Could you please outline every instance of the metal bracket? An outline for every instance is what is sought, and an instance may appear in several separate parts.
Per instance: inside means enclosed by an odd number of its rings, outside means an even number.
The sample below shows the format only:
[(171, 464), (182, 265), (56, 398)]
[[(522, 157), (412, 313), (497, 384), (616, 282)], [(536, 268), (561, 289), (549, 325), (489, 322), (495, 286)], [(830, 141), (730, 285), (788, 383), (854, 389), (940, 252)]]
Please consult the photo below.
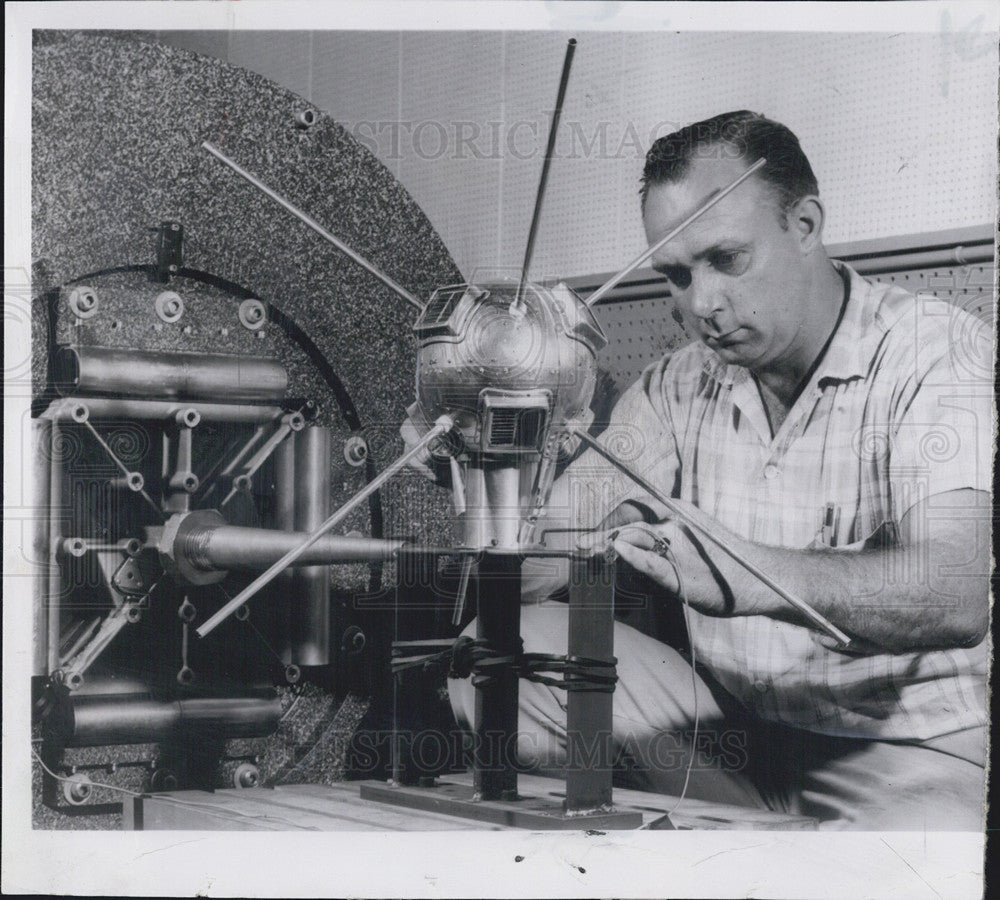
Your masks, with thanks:
[(170, 275), (178, 273), (183, 263), (183, 227), (180, 222), (170, 221), (164, 221), (159, 225), (156, 251), (157, 255), (155, 267), (155, 280), (164, 284), (169, 282)]

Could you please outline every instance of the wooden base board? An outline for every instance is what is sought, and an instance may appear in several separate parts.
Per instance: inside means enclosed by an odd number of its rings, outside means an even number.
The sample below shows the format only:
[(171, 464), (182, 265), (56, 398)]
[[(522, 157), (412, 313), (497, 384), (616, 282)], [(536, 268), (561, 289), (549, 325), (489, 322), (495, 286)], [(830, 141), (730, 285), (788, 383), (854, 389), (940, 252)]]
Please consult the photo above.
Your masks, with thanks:
[(360, 798), (401, 807), (445, 813), (476, 822), (484, 822), (515, 828), (538, 830), (630, 830), (638, 828), (643, 824), (642, 814), (636, 811), (616, 809), (570, 816), (565, 813), (562, 802), (547, 796), (526, 795), (522, 790), (518, 799), (511, 801), (492, 801), (474, 800), (471, 785), (458, 784), (445, 781), (431, 787), (398, 786), (379, 782), (365, 782), (360, 785)]
[[(269, 788), (231, 789), (215, 791), (177, 791), (132, 798), (124, 803), (123, 825), (126, 830), (311, 831), (395, 831), (506, 830), (525, 826), (470, 820), (434, 810), (407, 808), (361, 797), (360, 782), (343, 782), (331, 785), (299, 784)], [(674, 828), (678, 830), (816, 830), (816, 819), (685, 798), (673, 813), (677, 797), (616, 788), (614, 792), (615, 809), (639, 815), (643, 828)], [(564, 798), (565, 784), (559, 779), (521, 774), (518, 780), (520, 793), (559, 806)], [(471, 774), (449, 776), (441, 782), (471, 789)], [(585, 818), (576, 828), (606, 830)], [(540, 826), (528, 825), (531, 830), (542, 830)], [(432, 791), (438, 788), (414, 789)]]

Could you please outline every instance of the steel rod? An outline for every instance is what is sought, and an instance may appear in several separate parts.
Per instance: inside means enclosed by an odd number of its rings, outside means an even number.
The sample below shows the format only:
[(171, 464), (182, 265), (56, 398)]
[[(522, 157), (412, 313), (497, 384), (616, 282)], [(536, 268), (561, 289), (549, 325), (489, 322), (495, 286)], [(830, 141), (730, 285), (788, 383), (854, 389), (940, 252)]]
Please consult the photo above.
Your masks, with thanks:
[(419, 299), (345, 244), (324, 228), (315, 220), (274, 191), (211, 144), (204, 141), (201, 146), (305, 224), (392, 290), (400, 297), (420, 311), (425, 307)]
[(729, 185), (712, 193), (707, 200), (680, 223), (602, 285), (586, 299), (585, 303), (589, 306), (593, 306), (610, 291), (627, 275), (642, 264), (667, 243), (675, 238), (737, 187), (745, 181), (766, 164), (766, 159), (760, 158)]
[(408, 451), (391, 464), (342, 506), (304, 541), (286, 554), (205, 622), (196, 631), (199, 637), (204, 638), (286, 568), (376, 491), (395, 474), (423, 452), (432, 443), (454, 427), (454, 421), (447, 415), (440, 417), (432, 428)]
[(518, 290), (515, 299), (515, 303), (520, 303), (527, 280), (533, 252), (548, 176), (570, 72), (577, 41), (571, 38), (567, 44), (557, 96), (549, 131), (547, 144), (528, 237)]
[(694, 520), (669, 497), (633, 470), (579, 426), (566, 426), (575, 433), (589, 446), (667, 508), (673, 515), (702, 536), (710, 540), (744, 568), (802, 613), (812, 622), (846, 647), (851, 641), (849, 637), (815, 610), (807, 603), (778, 584), (762, 570), (703, 525)]

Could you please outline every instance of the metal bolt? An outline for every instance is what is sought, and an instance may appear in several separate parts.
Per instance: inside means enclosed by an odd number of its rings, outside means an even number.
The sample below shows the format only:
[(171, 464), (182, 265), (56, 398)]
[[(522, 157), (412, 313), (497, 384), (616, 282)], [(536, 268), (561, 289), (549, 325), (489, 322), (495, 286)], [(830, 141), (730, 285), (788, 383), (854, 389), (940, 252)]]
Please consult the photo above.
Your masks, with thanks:
[(193, 329), (191, 325), (187, 325), (183, 327), (182, 331), (185, 335), (189, 335), (193, 333)]
[(80, 318), (88, 318), (96, 314), (99, 303), (96, 291), (91, 287), (81, 285), (71, 291), (68, 300), (71, 311)]
[(255, 298), (248, 298), (241, 302), (238, 312), (239, 319), (242, 325), (250, 330), (257, 330), (262, 328), (266, 322), (267, 318), (266, 310), (263, 303), (259, 300)]
[(354, 467), (360, 467), (364, 464), (368, 456), (368, 446), (364, 438), (359, 435), (352, 435), (345, 442), (343, 450), (343, 454), (345, 459), (348, 464)]

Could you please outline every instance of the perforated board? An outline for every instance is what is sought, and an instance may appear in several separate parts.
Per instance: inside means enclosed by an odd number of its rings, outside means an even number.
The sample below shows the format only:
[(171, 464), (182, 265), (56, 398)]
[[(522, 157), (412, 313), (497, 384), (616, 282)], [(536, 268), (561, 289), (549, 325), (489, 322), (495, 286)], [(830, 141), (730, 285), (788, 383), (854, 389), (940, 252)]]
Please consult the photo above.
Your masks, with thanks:
[[(797, 133), (816, 173), (827, 208), (826, 239), (831, 242), (863, 240), (978, 224), (995, 220), (996, 174), (997, 44), (972, 13), (956, 8), (943, 15), (938, 33), (685, 32), (580, 33), (535, 252), (534, 278), (571, 276), (616, 269), (645, 248), (636, 193), (646, 151), (652, 140), (684, 124), (728, 110), (748, 108), (784, 122)], [(273, 40), (251, 35), (219, 46), (189, 32), (168, 36), (177, 45), (226, 56), (231, 63), (261, 72), (309, 98), (363, 140), (397, 176), (435, 226), (467, 279), (483, 268), (516, 271), (522, 259), (568, 32), (429, 32), (316, 33)]]

